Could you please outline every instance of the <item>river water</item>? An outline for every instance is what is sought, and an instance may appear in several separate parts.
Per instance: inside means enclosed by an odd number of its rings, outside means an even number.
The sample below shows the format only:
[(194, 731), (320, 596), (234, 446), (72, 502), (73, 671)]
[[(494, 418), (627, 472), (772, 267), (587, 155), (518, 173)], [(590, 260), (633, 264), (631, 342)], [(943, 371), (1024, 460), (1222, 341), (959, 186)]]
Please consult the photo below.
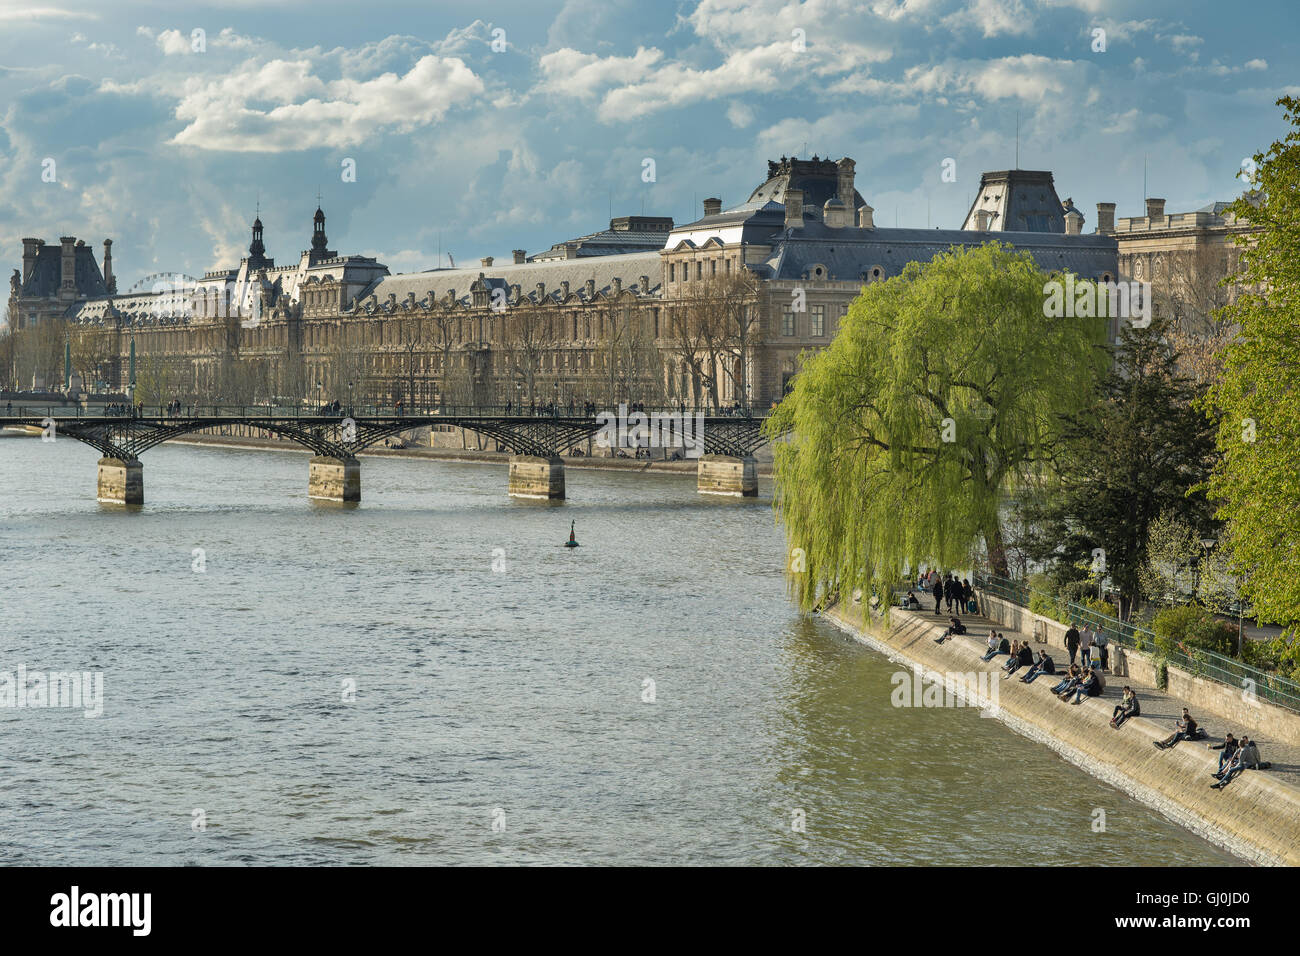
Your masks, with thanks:
[[(178, 445), (159, 446), (144, 455), (145, 507), (132, 513), (94, 501), (96, 452), (71, 440), (1, 439), (0, 444), (0, 671), (102, 671), (103, 716), (68, 708), (0, 707), (0, 860), (9, 864), (1068, 864), (1223, 864), (1233, 859), (972, 708), (893, 708), (893, 664), (824, 623), (799, 616), (785, 596), (782, 537), (773, 522), (767, 481), (757, 502), (700, 497), (690, 477), (569, 470), (566, 504), (509, 500), (504, 466), (383, 458), (362, 459), (363, 503), (353, 508), (309, 501), (306, 454)], [(574, 518), (581, 548), (561, 548)]]

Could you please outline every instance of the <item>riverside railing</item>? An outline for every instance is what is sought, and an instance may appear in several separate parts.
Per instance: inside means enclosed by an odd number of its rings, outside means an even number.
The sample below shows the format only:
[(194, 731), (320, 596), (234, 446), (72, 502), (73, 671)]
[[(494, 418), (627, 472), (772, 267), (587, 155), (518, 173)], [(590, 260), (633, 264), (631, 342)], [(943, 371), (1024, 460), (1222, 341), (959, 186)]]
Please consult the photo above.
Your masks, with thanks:
[[(1265, 671), (1211, 651), (1188, 646), (1175, 640), (1172, 647), (1149, 629), (1105, 615), (1076, 602), (1065, 602), (1063, 609), (1068, 619), (1088, 625), (1105, 634), (1112, 644), (1153, 655), (1196, 676), (1207, 678), (1240, 689), (1252, 691), (1257, 697), (1296, 712), (1300, 712), (1300, 685), (1274, 672)], [(1058, 597), (1030, 586), (1026, 583), (992, 575), (977, 575), (974, 584), (988, 593), (1028, 608), (1032, 594), (1036, 594), (1055, 607), (1062, 607)]]

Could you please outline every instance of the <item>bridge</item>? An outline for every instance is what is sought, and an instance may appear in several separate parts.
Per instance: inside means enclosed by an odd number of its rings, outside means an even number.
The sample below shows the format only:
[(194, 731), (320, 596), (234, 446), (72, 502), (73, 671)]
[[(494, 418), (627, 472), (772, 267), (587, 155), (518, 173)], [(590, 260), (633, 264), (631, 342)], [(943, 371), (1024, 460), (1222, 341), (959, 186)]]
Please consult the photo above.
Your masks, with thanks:
[(630, 412), (625, 405), (597, 415), (567, 413), (560, 409), (541, 414), (521, 414), (507, 406), (448, 406), (408, 412), (400, 408), (377, 406), (348, 407), (336, 412), (286, 406), (183, 405), (176, 408), (80, 408), (76, 406), (0, 406), (0, 426), (39, 430), (43, 440), (73, 439), (99, 450), (97, 497), (102, 502), (139, 506), (144, 502), (142, 453), (163, 442), (189, 434), (239, 425), (279, 435), (314, 452), (309, 465), (308, 492), (311, 498), (348, 502), (360, 501), (360, 452), (384, 438), (427, 426), (455, 426), (486, 436), (510, 452), (508, 490), (510, 496), (541, 499), (565, 498), (564, 453), (594, 439), (605, 448), (661, 447), (675, 450), (684, 458), (698, 459), (697, 487), (700, 493), (747, 497), (757, 495), (757, 472), (754, 451), (768, 441), (761, 428), (765, 418), (748, 414), (721, 415), (707, 409), (657, 409)]

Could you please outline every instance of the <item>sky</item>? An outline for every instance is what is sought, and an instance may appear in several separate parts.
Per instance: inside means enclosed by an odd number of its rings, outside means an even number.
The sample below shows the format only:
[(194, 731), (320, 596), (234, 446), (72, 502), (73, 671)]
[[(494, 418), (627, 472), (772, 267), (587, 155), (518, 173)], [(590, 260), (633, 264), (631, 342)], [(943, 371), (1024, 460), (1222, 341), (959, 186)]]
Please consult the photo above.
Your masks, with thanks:
[(1052, 170), (1060, 197), (1071, 197), (1094, 229), (1096, 202), (1118, 202), (1117, 216), (1141, 215), (1143, 195), (1164, 197), (1172, 213), (1239, 195), (1242, 162), (1284, 134), (1278, 96), (1300, 94), (1300, 20), (1293, 0), (1130, 2), (1115, 0), (539, 0), (491, 3), (230, 0), (180, 5), (152, 0), (0, 0), (0, 247), (6, 276), (21, 264), (21, 237), (77, 236), (97, 249), (111, 237), (119, 291), (159, 271), (191, 274), (238, 265), (259, 207), (268, 255), (287, 265), (308, 247), (318, 193), (333, 250), (376, 257), (396, 274), (511, 255), (605, 228), (612, 213), (698, 219), (706, 196), (738, 205), (766, 178), (766, 160), (792, 155), (855, 158), (858, 188), (882, 225), (959, 227), (984, 171), (1015, 167), (1019, 123), (1019, 168)]

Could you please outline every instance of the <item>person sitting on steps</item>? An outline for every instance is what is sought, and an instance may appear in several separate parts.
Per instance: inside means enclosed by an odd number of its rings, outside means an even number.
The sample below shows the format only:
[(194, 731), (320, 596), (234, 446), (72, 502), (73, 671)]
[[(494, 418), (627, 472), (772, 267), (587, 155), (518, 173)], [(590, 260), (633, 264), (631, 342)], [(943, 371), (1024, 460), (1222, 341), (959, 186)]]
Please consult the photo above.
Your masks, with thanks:
[(1077, 706), (1085, 696), (1093, 697), (1099, 696), (1104, 689), (1104, 683), (1097, 668), (1091, 667), (1085, 671), (1085, 675), (1078, 685), (1060, 696), (1059, 700), (1066, 701), (1072, 692), (1075, 698), (1069, 702)]
[(1162, 741), (1153, 741), (1153, 745), (1159, 749), (1167, 749), (1173, 747), (1178, 741), (1193, 738), (1197, 730), (1197, 725), (1195, 721), (1190, 715), (1187, 708), (1183, 708), (1182, 717), (1177, 723), (1175, 733)]
[(1210, 748), (1223, 751), (1220, 757), (1217, 771), (1211, 774), (1217, 778), (1221, 778), (1224, 772), (1226, 766), (1230, 763), (1240, 744), (1236, 739), (1233, 734), (1227, 732), (1224, 742), (1218, 745), (1214, 745)]
[(1210, 785), (1212, 789), (1224, 789), (1233, 777), (1245, 769), (1261, 769), (1259, 752), (1253, 741), (1243, 735), (1239, 746), (1226, 772), (1216, 784)]
[(966, 633), (966, 626), (955, 616), (950, 618), (950, 627), (941, 635), (935, 639), (935, 643), (942, 643), (949, 637)]
[(1082, 676), (1082, 668), (1077, 664), (1072, 663), (1067, 670), (1062, 680), (1050, 690), (1051, 692), (1058, 695), (1078, 685)]
[(1027, 642), (1017, 640), (1012, 644), (1011, 657), (1003, 667), (1004, 672), (1003, 679), (1009, 677), (1022, 666), (1031, 666), (1033, 662), (1032, 651)]
[(1123, 695), (1121, 703), (1115, 706), (1110, 723), (1111, 729), (1118, 729), (1128, 718), (1140, 716), (1140, 706), (1136, 695), (1130, 686), (1125, 685), (1123, 689)]
[(1028, 673), (1021, 677), (1020, 681), (1024, 683), (1031, 683), (1035, 678), (1041, 674), (1055, 674), (1055, 667), (1053, 659), (1044, 651), (1040, 651), (1037, 662), (1033, 664)]
[(988, 637), (986, 643), (988, 649), (981, 659), (986, 662), (990, 660), (999, 653), (1000, 643), (1000, 639), (997, 631), (991, 629)]

